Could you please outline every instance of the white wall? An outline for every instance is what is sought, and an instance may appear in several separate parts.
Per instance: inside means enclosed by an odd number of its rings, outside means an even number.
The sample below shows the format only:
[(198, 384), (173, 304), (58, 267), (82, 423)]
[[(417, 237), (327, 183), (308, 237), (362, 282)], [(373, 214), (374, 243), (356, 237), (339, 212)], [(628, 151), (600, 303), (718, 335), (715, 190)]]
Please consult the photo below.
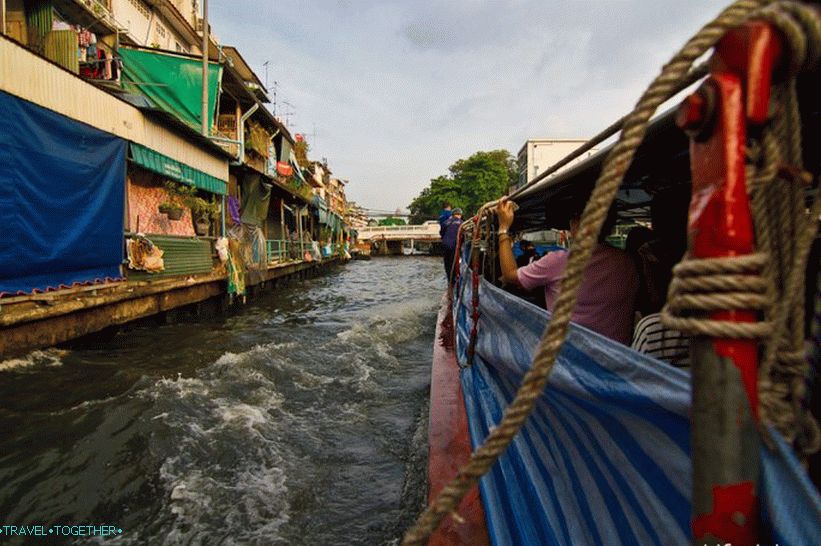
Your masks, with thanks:
[(141, 0), (111, 0), (111, 7), (114, 18), (127, 30), (129, 37), (140, 45), (150, 47), (155, 44), (161, 49), (176, 51), (178, 43), (184, 52), (188, 52), (187, 44), (172, 28), (169, 24), (164, 23), (159, 13), (151, 8)]
[[(520, 178), (517, 184), (521, 185), (532, 180), (540, 174), (547, 170), (587, 141), (579, 139), (568, 140), (560, 139), (532, 139), (527, 141), (518, 158)], [(597, 152), (599, 148), (595, 147), (557, 171), (560, 172), (586, 159)]]

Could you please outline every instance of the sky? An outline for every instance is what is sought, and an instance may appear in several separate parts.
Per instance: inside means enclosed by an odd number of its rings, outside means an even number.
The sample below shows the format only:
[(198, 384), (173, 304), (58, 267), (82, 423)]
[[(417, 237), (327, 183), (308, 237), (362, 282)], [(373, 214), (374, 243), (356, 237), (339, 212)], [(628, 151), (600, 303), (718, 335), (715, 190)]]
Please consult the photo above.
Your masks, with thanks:
[(290, 111), (290, 130), (307, 135), (313, 159), (326, 158), (335, 176), (349, 180), (346, 196), (367, 208), (385, 210), (405, 209), (432, 178), (445, 174), (452, 163), (479, 150), (506, 149), (515, 155), (528, 138), (588, 138), (628, 112), (664, 63), (724, 6), (715, 0), (442, 0), (437, 2), (408, 0), (209, 0), (209, 16), (212, 29), (222, 44), (235, 46), (264, 82), (267, 61), (269, 90), (277, 83), (277, 115)]

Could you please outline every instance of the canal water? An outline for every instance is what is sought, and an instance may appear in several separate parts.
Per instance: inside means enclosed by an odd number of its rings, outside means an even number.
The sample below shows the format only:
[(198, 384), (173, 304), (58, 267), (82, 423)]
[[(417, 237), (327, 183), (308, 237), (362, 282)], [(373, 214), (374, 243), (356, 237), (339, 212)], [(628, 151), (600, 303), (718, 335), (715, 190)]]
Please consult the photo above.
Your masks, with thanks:
[(394, 544), (424, 504), (427, 411), (431, 353), (437, 309), (445, 282), (440, 259), (415, 257), (351, 262), (319, 278), (293, 282), (268, 293), (229, 315), (172, 325), (132, 327), (91, 347), (46, 350), (0, 363), (0, 525), (111, 524), (123, 531), (116, 544)]

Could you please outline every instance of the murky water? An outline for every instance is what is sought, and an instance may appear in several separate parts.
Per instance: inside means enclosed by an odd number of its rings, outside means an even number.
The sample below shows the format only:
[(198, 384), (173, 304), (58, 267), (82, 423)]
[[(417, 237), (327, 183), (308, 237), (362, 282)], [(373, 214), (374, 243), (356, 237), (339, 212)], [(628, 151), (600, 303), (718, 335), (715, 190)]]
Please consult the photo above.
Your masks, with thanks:
[[(427, 403), (434, 319), (444, 285), (440, 260), (429, 258), (390, 258), (351, 263), (317, 279), (293, 283), (269, 293), (231, 315), (184, 324), (132, 328), (93, 348), (40, 351), (0, 365), (0, 525), (113, 524), (124, 531), (112, 544), (379, 544), (394, 542), (415, 517), (424, 501)], [(106, 541), (86, 538), (78, 542)]]

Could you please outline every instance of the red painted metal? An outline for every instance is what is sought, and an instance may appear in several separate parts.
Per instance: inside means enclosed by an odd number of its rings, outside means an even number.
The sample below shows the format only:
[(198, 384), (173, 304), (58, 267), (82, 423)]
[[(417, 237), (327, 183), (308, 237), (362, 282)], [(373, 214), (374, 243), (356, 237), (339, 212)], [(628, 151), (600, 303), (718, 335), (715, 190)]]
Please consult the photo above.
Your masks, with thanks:
[[(453, 349), (454, 336), (451, 309), (446, 299), (440, 311), (434, 348), (431, 384), (429, 438), (428, 481), (429, 489), (428, 501), (433, 502), (443, 487), (455, 477), (459, 468), (468, 461), (471, 451), (464, 400), (459, 375), (459, 369)], [(462, 521), (458, 522), (449, 515), (429, 539), (428, 546), (439, 546), (450, 545), (481, 546), (489, 544), (484, 512), (480, 499), (478, 487), (474, 487), (462, 501), (457, 511)]]
[[(703, 142), (691, 141), (691, 165), (693, 185), (693, 195), (690, 208), (690, 229), (692, 244), (692, 254), (699, 258), (729, 257), (750, 254), (754, 249), (754, 233), (745, 180), (746, 123), (743, 114), (743, 100), (740, 76), (729, 73), (717, 72), (712, 75), (709, 83), (715, 90), (719, 104), (712, 136)], [(754, 415), (757, 415), (757, 342), (748, 340), (716, 340), (714, 344), (717, 354), (732, 359), (739, 368)], [(720, 311), (712, 314), (712, 318), (740, 322), (755, 322), (755, 312), (739, 311)]]
[[(769, 115), (772, 76), (782, 51), (779, 34), (766, 23), (752, 22), (727, 33), (718, 45), (711, 61), (711, 76), (699, 91), (684, 102), (677, 118), (679, 124), (691, 137), (690, 151), (693, 187), (689, 225), (692, 255), (697, 258), (732, 257), (754, 252), (754, 233), (745, 177), (745, 157), (748, 126), (764, 123)], [(756, 544), (758, 532), (758, 512), (755, 485), (757, 470), (749, 470), (747, 479), (740, 479), (734, 483), (695, 484), (696, 489), (709, 486), (711, 513), (700, 513), (695, 493), (693, 527), (695, 544), (705, 537), (716, 538), (734, 544)], [(727, 359), (737, 368), (749, 405), (749, 416), (758, 421), (757, 371), (758, 359), (757, 342), (744, 340), (712, 339), (712, 346), (716, 357)], [(753, 311), (730, 310), (711, 313), (711, 319), (753, 323), (758, 318)], [(740, 434), (745, 435), (745, 419), (743, 410), (737, 417)], [(758, 456), (753, 447), (750, 452), (738, 453), (741, 458)], [(694, 416), (697, 411), (694, 398)], [(700, 387), (694, 382), (694, 390)]]

